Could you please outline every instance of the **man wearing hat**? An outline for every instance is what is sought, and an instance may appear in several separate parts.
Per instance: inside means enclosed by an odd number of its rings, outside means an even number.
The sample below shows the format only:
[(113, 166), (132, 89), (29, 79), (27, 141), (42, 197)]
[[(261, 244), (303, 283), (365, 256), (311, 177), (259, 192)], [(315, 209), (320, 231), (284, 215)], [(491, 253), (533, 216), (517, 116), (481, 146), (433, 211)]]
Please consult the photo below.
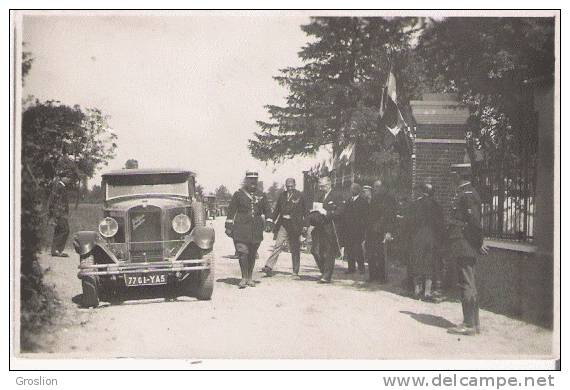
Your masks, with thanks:
[(471, 167), (469, 163), (452, 164), (451, 173), (455, 191), (450, 212), (449, 224), (447, 230), (449, 242), (450, 259), (456, 261), (458, 272), (458, 284), (461, 290), (461, 296), (463, 315), (464, 319), (462, 324), (448, 329), (448, 333), (464, 335), (473, 335), (480, 332), (478, 297), (475, 282), (475, 265), (478, 254), (487, 254), (487, 250), (483, 243), (481, 224), (481, 200), (478, 193), (471, 183)]
[(311, 231), (312, 241), (312, 245), (311, 252), (313, 255), (321, 273), (321, 277), (318, 283), (330, 283), (332, 278), (336, 257), (340, 255), (340, 245), (338, 236), (340, 219), (344, 209), (344, 202), (341, 194), (337, 192), (333, 191), (331, 181), (329, 177), (324, 177), (319, 179), (319, 191), (324, 195), (319, 198), (323, 201), (315, 203), (307, 218), (309, 224), (315, 228)]
[(288, 178), (285, 183), (286, 190), (279, 195), (272, 218), (275, 224), (274, 231), (276, 236), (274, 249), (262, 270), (268, 276), (272, 276), (272, 271), (277, 261), (280, 254), (288, 242), (291, 253), (292, 259), (293, 276), (299, 279), (300, 259), (300, 237), (303, 231), (304, 225), (304, 221), (307, 211), (307, 206), (303, 194), (295, 188), (296, 183), (294, 178)]
[(242, 188), (234, 193), (228, 208), (228, 218), (226, 221), (226, 231), (230, 233), (234, 241), (235, 247), (238, 254), (242, 278), (239, 284), (239, 288), (244, 288), (248, 286), (255, 287), (255, 283), (252, 276), (256, 258), (257, 251), (263, 238), (264, 222), (264, 217), (267, 218), (267, 222), (266, 230), (270, 232), (272, 220), (268, 217), (271, 213), (269, 204), (265, 194), (258, 189), (258, 172), (247, 171)]

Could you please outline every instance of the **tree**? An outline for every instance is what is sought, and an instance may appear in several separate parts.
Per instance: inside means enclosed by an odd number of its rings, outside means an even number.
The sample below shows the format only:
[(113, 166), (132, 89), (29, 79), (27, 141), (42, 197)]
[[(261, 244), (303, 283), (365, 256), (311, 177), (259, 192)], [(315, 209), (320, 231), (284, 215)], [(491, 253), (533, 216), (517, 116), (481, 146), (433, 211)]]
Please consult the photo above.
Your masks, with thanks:
[(272, 184), (267, 190), (266, 194), (269, 201), (274, 206), (277, 202), (279, 195), (282, 191), (282, 186), (277, 183), (278, 182), (273, 182)]
[(132, 159), (128, 159), (125, 163), (124, 169), (137, 169), (139, 168), (139, 164), (137, 160), (130, 158)]
[(203, 190), (203, 186), (199, 185), (201, 184), (196, 184), (195, 191), (196, 198), (201, 201), (203, 200), (204, 195)]
[(104, 194), (103, 190), (101, 186), (96, 184), (91, 189), (85, 188), (82, 189), (81, 198), (82, 202), (87, 203), (93, 203), (97, 204), (103, 202), (104, 198)]
[(535, 151), (531, 149), (536, 145), (536, 130), (533, 125), (528, 95), (525, 90), (525, 82), (537, 78), (552, 78), (554, 73), (554, 18), (448, 18), (440, 21), (432, 21), (420, 38), (417, 52), (423, 60), (426, 79), (437, 80), (439, 84), (432, 89), (457, 92), (464, 103), (469, 106), (471, 114), (468, 137), (473, 147), (482, 150), (486, 155), (502, 158), (516, 158), (522, 155), (532, 155)]
[(21, 140), (22, 144), (21, 241), (21, 346), (24, 351), (34, 348), (31, 335), (43, 326), (54, 314), (56, 309), (54, 291), (43, 283), (43, 272), (37, 260), (37, 255), (40, 249), (43, 235), (47, 230), (48, 213), (56, 177), (68, 177), (72, 179), (77, 190), (82, 179), (93, 177), (95, 171), (113, 157), (116, 147), (116, 137), (109, 129), (106, 116), (96, 109), (83, 110), (78, 106), (69, 107), (54, 101), (40, 102), (36, 100), (33, 104), (23, 109), (22, 117)]
[(228, 190), (226, 186), (222, 185), (220, 185), (220, 186), (216, 188), (215, 193), (216, 199), (219, 201), (230, 201), (232, 197), (232, 193)]
[(257, 122), (260, 129), (249, 142), (249, 149), (255, 158), (276, 163), (295, 156), (312, 154), (324, 145), (331, 145), (333, 156), (337, 157), (349, 144), (354, 144), (357, 158), (353, 166), (360, 180), (370, 181), (373, 177), (383, 177), (386, 181), (394, 180), (398, 191), (408, 191), (411, 184), (411, 159), (410, 134), (402, 132), (395, 140), (385, 129), (379, 111), (383, 89), (390, 71), (395, 74), (398, 85), (398, 104), (409, 124), (409, 100), (420, 96), (423, 84), (418, 72), (421, 62), (417, 61), (411, 43), (423, 26), (424, 18), (341, 17), (318, 17), (300, 28), (311, 38), (298, 54), (304, 64), (299, 67), (290, 67), (280, 70), (281, 74), (273, 78), (288, 90), (285, 106), (266, 105), (271, 120)]
[(349, 143), (372, 143), (376, 146), (384, 144), (384, 132), (379, 132), (379, 110), (381, 94), (390, 67), (397, 73), (400, 104), (404, 105), (416, 94), (417, 80), (408, 67), (407, 57), (412, 55), (410, 42), (421, 23), (417, 18), (394, 18), (320, 17), (311, 19), (311, 23), (300, 27), (310, 37), (310, 41), (298, 52), (305, 65), (282, 69), (274, 79), (289, 90), (285, 107), (270, 105), (266, 106), (271, 121), (257, 121), (260, 129), (249, 142), (249, 149), (254, 157), (263, 161), (276, 162), (299, 155), (306, 155), (316, 152), (322, 145), (331, 144), (335, 155)]
[[(31, 69), (33, 62), (34, 59), (31, 52), (23, 51), (22, 56), (22, 82), (24, 85), (25, 79)], [(25, 44), (24, 42), (23, 47)]]
[(46, 207), (49, 200), (53, 182), (55, 177), (70, 177), (77, 185), (83, 177), (92, 178), (97, 169), (106, 164), (114, 155), (117, 146), (115, 142), (117, 137), (110, 129), (107, 122), (108, 118), (98, 109), (89, 109), (83, 110), (77, 105), (72, 107), (61, 104), (55, 101), (37, 102), (22, 113), (22, 162), (24, 167), (33, 177)]

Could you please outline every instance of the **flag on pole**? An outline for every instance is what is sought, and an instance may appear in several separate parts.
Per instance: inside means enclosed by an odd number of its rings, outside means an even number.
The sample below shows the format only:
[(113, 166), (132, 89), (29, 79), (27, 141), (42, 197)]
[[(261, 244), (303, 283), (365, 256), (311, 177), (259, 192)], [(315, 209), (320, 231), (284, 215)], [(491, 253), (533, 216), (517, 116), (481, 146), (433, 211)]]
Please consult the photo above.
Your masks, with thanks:
[(396, 79), (391, 69), (386, 83), (386, 85), (383, 90), (381, 101), (380, 111), (381, 125), (395, 137), (403, 128), (407, 126), (404, 120), (397, 103)]

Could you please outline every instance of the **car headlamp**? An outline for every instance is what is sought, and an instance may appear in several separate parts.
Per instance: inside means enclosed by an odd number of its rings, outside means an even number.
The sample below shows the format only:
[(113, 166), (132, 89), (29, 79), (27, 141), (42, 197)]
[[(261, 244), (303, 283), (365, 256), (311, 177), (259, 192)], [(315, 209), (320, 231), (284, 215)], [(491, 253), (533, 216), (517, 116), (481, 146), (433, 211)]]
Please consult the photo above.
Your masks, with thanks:
[(173, 218), (172, 223), (172, 227), (176, 233), (181, 234), (187, 233), (190, 230), (191, 224), (190, 218), (187, 215), (183, 214), (178, 214)]
[(110, 217), (105, 217), (99, 224), (99, 231), (102, 236), (106, 238), (109, 238), (114, 236), (118, 231), (118, 224), (116, 220)]

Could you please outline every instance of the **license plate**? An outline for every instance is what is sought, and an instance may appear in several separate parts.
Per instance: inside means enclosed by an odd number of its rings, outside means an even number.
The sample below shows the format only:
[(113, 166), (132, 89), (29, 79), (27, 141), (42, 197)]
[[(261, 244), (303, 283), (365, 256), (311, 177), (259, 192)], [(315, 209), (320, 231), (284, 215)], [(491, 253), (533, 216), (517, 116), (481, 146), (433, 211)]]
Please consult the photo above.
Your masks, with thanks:
[(153, 273), (155, 274), (126, 274), (124, 275), (126, 286), (133, 286), (154, 285), (161, 285), (167, 283), (167, 274)]

